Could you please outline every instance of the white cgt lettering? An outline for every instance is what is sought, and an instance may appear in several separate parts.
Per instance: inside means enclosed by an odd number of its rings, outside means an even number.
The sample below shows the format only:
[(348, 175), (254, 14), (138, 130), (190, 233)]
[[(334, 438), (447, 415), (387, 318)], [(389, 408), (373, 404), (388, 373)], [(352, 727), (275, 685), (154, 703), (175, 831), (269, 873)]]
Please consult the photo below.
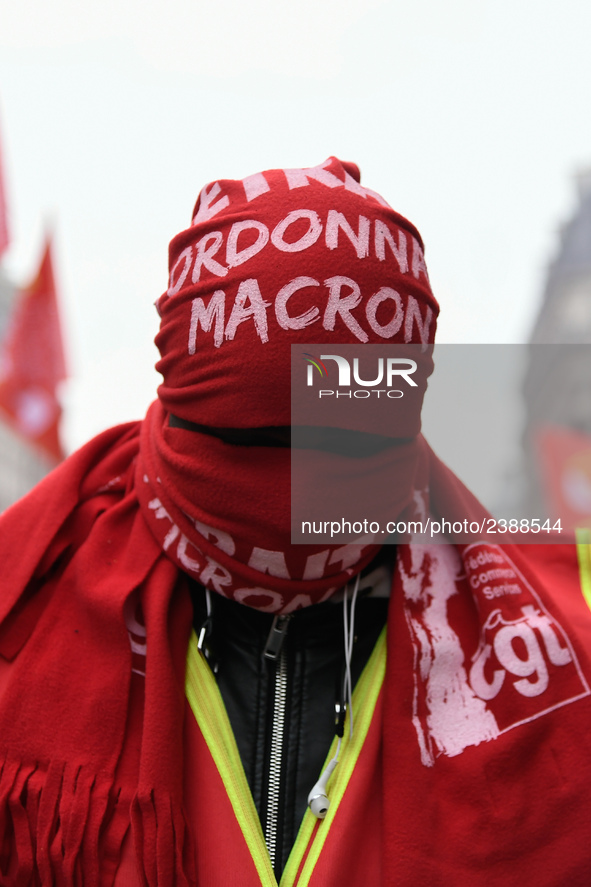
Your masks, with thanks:
[[(533, 697), (540, 695), (547, 689), (549, 681), (548, 670), (539, 644), (532, 628), (524, 622), (503, 626), (497, 633), (494, 640), (494, 649), (500, 664), (512, 674), (521, 678), (513, 683), (515, 688), (522, 696)], [(525, 659), (515, 651), (513, 644), (515, 639), (520, 639), (526, 650)], [(535, 675), (537, 680), (531, 681), (526, 679)]]
[(489, 683), (485, 674), (485, 667), (492, 651), (492, 646), (486, 643), (479, 654), (475, 659), (470, 670), (470, 684), (477, 696), (484, 700), (490, 700), (496, 697), (500, 691), (503, 684), (506, 673), (504, 669), (497, 669), (493, 671), (492, 679)]

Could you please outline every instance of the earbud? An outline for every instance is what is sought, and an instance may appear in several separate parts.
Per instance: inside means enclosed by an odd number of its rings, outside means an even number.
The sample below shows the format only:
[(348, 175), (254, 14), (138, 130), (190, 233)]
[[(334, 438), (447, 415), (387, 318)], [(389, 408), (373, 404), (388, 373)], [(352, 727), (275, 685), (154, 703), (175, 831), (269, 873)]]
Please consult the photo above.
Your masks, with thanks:
[(330, 801), (327, 795), (327, 784), (337, 764), (344, 734), (344, 729), (347, 707), (350, 712), (350, 736), (353, 737), (353, 715), (352, 704), (351, 661), (354, 638), (354, 619), (355, 607), (361, 574), (358, 574), (351, 602), (351, 611), (349, 617), (347, 612), (348, 586), (345, 586), (343, 601), (344, 613), (343, 620), (345, 648), (345, 679), (340, 685), (343, 695), (338, 694), (335, 704), (335, 735), (338, 739), (335, 756), (330, 760), (320, 778), (310, 791), (307, 800), (308, 805), (313, 815), (320, 820), (325, 818), (330, 805)]
[(328, 781), (338, 762), (335, 756), (328, 764), (317, 783), (313, 787), (309, 793), (307, 801), (311, 811), (318, 819), (324, 819), (330, 805), (330, 801), (326, 793)]

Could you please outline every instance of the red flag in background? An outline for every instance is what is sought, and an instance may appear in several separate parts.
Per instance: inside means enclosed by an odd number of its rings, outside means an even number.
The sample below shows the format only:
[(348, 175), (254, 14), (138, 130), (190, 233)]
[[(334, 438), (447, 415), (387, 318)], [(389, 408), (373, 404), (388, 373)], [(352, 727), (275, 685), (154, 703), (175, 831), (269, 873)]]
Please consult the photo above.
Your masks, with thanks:
[(66, 372), (51, 255), (51, 243), (48, 237), (37, 275), (29, 285), (17, 292), (12, 316), (0, 355), (0, 407), (5, 414), (8, 422), (25, 437), (40, 448), (52, 459), (58, 461), (65, 457), (57, 435), (61, 409), (57, 396), (57, 386), (66, 376)]
[(2, 256), (9, 244), (9, 238), (7, 214), (7, 205), (5, 193), (5, 189), (3, 175), (2, 158), (1, 143), (0, 145), (0, 257)]
[(542, 475), (543, 492), (549, 507), (552, 521), (561, 518), (563, 529), (570, 530), (591, 526), (591, 436), (568, 428), (541, 426), (536, 435)]

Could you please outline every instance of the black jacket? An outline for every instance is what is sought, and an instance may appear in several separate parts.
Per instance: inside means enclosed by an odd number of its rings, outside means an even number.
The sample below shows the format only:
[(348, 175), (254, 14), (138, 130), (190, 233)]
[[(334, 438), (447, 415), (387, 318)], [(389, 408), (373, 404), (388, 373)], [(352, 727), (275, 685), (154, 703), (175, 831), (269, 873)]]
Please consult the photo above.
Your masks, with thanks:
[[(274, 621), (273, 615), (260, 612), (215, 594), (211, 594), (212, 612), (208, 621), (204, 589), (195, 583), (192, 589), (195, 613), (195, 627), (214, 670), (236, 740), (247, 779), (269, 848), (278, 881), (286, 863), (306, 809), (308, 793), (319, 778), (335, 733), (335, 703), (342, 703), (344, 664), (343, 606), (331, 601), (304, 609)], [(377, 574), (384, 586), (384, 567), (376, 571), (374, 561), (361, 585), (355, 613), (355, 638), (352, 661), (352, 679), (355, 684), (373, 649), (387, 616), (388, 598), (371, 595)]]

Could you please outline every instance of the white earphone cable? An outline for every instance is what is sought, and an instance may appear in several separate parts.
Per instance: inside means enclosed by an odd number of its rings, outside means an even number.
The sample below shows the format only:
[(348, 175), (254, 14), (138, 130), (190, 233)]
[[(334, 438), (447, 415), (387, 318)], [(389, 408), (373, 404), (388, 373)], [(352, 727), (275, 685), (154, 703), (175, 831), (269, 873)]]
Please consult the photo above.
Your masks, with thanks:
[(353, 729), (354, 723), (352, 701), (352, 687), (351, 664), (354, 640), (355, 614), (355, 610), (360, 581), (360, 574), (357, 575), (349, 611), (347, 606), (348, 602), (348, 585), (346, 586), (343, 601), (344, 609), (343, 614), (344, 636), (345, 664), (345, 675), (344, 680), (343, 695), (348, 708), (349, 716), (349, 721), (350, 739), (353, 735)]

